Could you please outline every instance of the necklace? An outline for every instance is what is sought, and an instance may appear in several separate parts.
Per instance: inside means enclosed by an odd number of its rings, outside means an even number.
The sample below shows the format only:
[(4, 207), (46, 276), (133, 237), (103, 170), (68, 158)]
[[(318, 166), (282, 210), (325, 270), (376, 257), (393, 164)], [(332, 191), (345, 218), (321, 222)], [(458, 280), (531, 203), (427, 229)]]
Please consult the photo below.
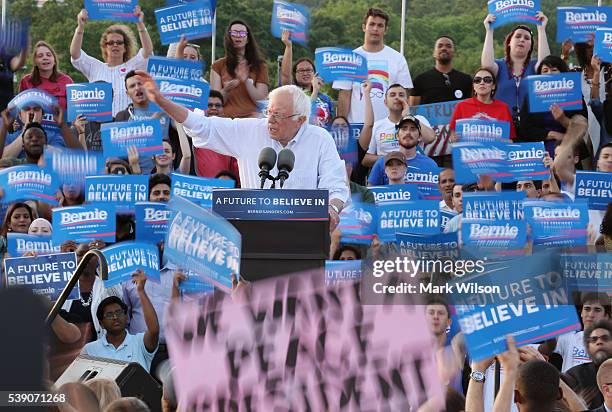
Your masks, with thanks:
[(82, 293), (79, 299), (83, 307), (88, 307), (91, 303), (93, 294), (90, 291), (88, 299), (85, 301), (82, 296)]

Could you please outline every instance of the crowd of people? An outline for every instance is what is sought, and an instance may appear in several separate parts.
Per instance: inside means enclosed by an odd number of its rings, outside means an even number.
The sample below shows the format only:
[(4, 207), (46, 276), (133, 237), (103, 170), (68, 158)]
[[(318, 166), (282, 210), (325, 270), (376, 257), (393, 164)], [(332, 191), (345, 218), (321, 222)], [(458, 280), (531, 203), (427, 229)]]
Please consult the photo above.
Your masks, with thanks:
[[(329, 260), (359, 260), (381, 246), (376, 237), (370, 247), (341, 242), (341, 214), (354, 198), (367, 204), (376, 201), (369, 186), (416, 184), (413, 171), (438, 169), (439, 210), (454, 215), (444, 226), (444, 232), (461, 232), (463, 192), (523, 191), (528, 199), (574, 202), (577, 171), (612, 172), (612, 70), (593, 53), (593, 41), (563, 44), (561, 56), (552, 56), (547, 35), (547, 17), (540, 11), (536, 34), (529, 26), (518, 25), (505, 35), (503, 57), (494, 56), (493, 14), (484, 19), (485, 36), (480, 66), (465, 74), (452, 66), (458, 46), (449, 34), (440, 33), (433, 47), (433, 68), (412, 78), (406, 58), (384, 43), (390, 20), (384, 9), (368, 8), (363, 20), (363, 43), (354, 50), (368, 60), (369, 80), (362, 82), (336, 81), (327, 89), (311, 58), (293, 59), (291, 33), (285, 29), (280, 40), (285, 47), (279, 74), (280, 87), (271, 90), (265, 51), (261, 50), (247, 21), (234, 19), (224, 32), (224, 57), (211, 64), (208, 106), (191, 111), (165, 98), (147, 71), (147, 60), (155, 51), (140, 6), (134, 10), (138, 40), (128, 25), (111, 24), (100, 36), (101, 61), (81, 49), (89, 15), (85, 9), (78, 14), (70, 49), (70, 62), (90, 82), (111, 83), (113, 121), (160, 119), (163, 132), (163, 153), (144, 157), (133, 146), (121, 157), (105, 158), (105, 174), (149, 176), (149, 201), (166, 203), (171, 199), (172, 173), (235, 180), (236, 187), (260, 188), (258, 154), (266, 145), (277, 151), (290, 147), (297, 159), (285, 188), (328, 190), (331, 243)], [(474, 362), (466, 356), (460, 334), (450, 333), (454, 310), (446, 301), (431, 299), (425, 309), (431, 333), (439, 350), (441, 379), (447, 390), (445, 411), (565, 411), (612, 411), (612, 321), (610, 293), (583, 293), (575, 304), (584, 329), (533, 345), (517, 348), (512, 337), (507, 338), (508, 351), (497, 357), (504, 374), (497, 395), (493, 400), (494, 358)], [(203, 296), (182, 294), (180, 284), (187, 278), (178, 266), (164, 258), (160, 244), (160, 283), (150, 281), (138, 270), (131, 281), (107, 288), (97, 274), (98, 262), (93, 258), (78, 281), (79, 298), (67, 301), (50, 326), (59, 350), (137, 363), (167, 386), (157, 372), (168, 359), (163, 320), (167, 307), (175, 300), (198, 300)], [(14, 90), (14, 77), (28, 61), (27, 49), (16, 55), (0, 54), (0, 170), (22, 165), (44, 165), (44, 152), (53, 147), (98, 153), (102, 150), (101, 123), (81, 115), (71, 124), (67, 122), (67, 85), (74, 81), (60, 70), (55, 47), (41, 39), (31, 47), (31, 69)], [(500, 183), (483, 174), (475, 184), (456, 184), (451, 148), (460, 138), (455, 130), (458, 120), (483, 119), (508, 122), (512, 142), (543, 142), (547, 152), (541, 160), (549, 170), (546, 179)], [(554, 104), (547, 113), (530, 113), (527, 76), (571, 71), (581, 72), (583, 101), (581, 110), (565, 110)], [(145, 411), (149, 408), (136, 398), (122, 398), (120, 389), (114, 381), (96, 380), (65, 385), (58, 390), (66, 394), (73, 411)], [(51, 235), (53, 206), (41, 201), (25, 200), (5, 205), (0, 232), (0, 253), (7, 257), (7, 234)], [(612, 201), (605, 211), (589, 210), (588, 244), (612, 253)], [(418, 105), (457, 101), (448, 129), (437, 128), (425, 116), (413, 114)], [(34, 104), (16, 110), (7, 106), (15, 94), (35, 88), (54, 96), (59, 104), (50, 110)], [(342, 162), (331, 133), (349, 135), (352, 125), (362, 125), (357, 140), (356, 162)], [(86, 204), (83, 185), (63, 182), (58, 195), (58, 208)], [(194, 61), (201, 60), (199, 47), (183, 39), (168, 49), (168, 57)], [(134, 215), (118, 213), (116, 243), (135, 239)], [(69, 240), (60, 245), (61, 252), (75, 252), (79, 261), (89, 250), (105, 248), (105, 242), (77, 243)], [(53, 382), (70, 363), (54, 364), (52, 359), (47, 372)], [(176, 399), (163, 397), (163, 410), (177, 410)], [(425, 403), (419, 411), (432, 410)]]

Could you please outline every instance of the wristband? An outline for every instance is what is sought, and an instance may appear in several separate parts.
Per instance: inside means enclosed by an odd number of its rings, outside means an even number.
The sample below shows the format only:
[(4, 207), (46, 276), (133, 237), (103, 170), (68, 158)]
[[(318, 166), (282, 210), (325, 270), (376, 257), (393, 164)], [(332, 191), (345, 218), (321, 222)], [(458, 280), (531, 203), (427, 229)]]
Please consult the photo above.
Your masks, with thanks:
[(329, 207), (330, 207), (338, 214), (340, 214), (340, 210), (339, 209), (336, 205), (332, 204), (330, 204)]

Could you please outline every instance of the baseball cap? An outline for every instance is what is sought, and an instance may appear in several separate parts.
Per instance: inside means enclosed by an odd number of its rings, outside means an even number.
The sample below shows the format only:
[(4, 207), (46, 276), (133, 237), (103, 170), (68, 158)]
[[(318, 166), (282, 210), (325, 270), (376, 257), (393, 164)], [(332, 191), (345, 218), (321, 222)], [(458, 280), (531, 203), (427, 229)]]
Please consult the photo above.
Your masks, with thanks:
[(403, 117), (402, 117), (399, 122), (395, 125), (396, 130), (399, 130), (404, 122), (409, 121), (415, 124), (415, 125), (420, 132), (421, 127), (420, 126), (420, 121), (413, 115), (407, 115)]
[(401, 152), (399, 151), (395, 151), (387, 154), (384, 158), (384, 165), (386, 165), (389, 161), (394, 160), (398, 160), (405, 163), (406, 161), (405, 155)]

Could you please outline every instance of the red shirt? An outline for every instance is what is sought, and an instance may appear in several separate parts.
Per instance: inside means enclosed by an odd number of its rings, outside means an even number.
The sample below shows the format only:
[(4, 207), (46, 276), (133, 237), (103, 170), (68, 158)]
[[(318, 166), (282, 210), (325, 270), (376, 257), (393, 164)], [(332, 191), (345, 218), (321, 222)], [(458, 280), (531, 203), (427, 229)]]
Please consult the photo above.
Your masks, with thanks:
[(74, 83), (71, 77), (62, 73), (58, 73), (56, 82), (53, 82), (48, 79), (41, 77), (41, 84), (34, 86), (31, 81), (31, 75), (29, 74), (23, 77), (20, 83), (19, 92), (29, 89), (35, 88), (43, 91), (57, 98), (61, 107), (65, 110), (67, 105), (66, 98), (66, 85)]
[(238, 165), (236, 159), (230, 156), (224, 155), (208, 149), (202, 148), (194, 148), (196, 163), (196, 175), (203, 177), (215, 177), (220, 171), (231, 171), (237, 178), (236, 187), (240, 187), (240, 182)]
[(450, 129), (454, 131), (456, 127), (456, 121), (461, 119), (476, 118), (484, 118), (493, 119), (499, 121), (506, 121), (510, 123), (510, 138), (514, 140), (516, 137), (516, 132), (509, 107), (506, 103), (498, 100), (494, 100), (489, 104), (482, 103), (474, 97), (461, 102), (456, 105), (449, 125)]

